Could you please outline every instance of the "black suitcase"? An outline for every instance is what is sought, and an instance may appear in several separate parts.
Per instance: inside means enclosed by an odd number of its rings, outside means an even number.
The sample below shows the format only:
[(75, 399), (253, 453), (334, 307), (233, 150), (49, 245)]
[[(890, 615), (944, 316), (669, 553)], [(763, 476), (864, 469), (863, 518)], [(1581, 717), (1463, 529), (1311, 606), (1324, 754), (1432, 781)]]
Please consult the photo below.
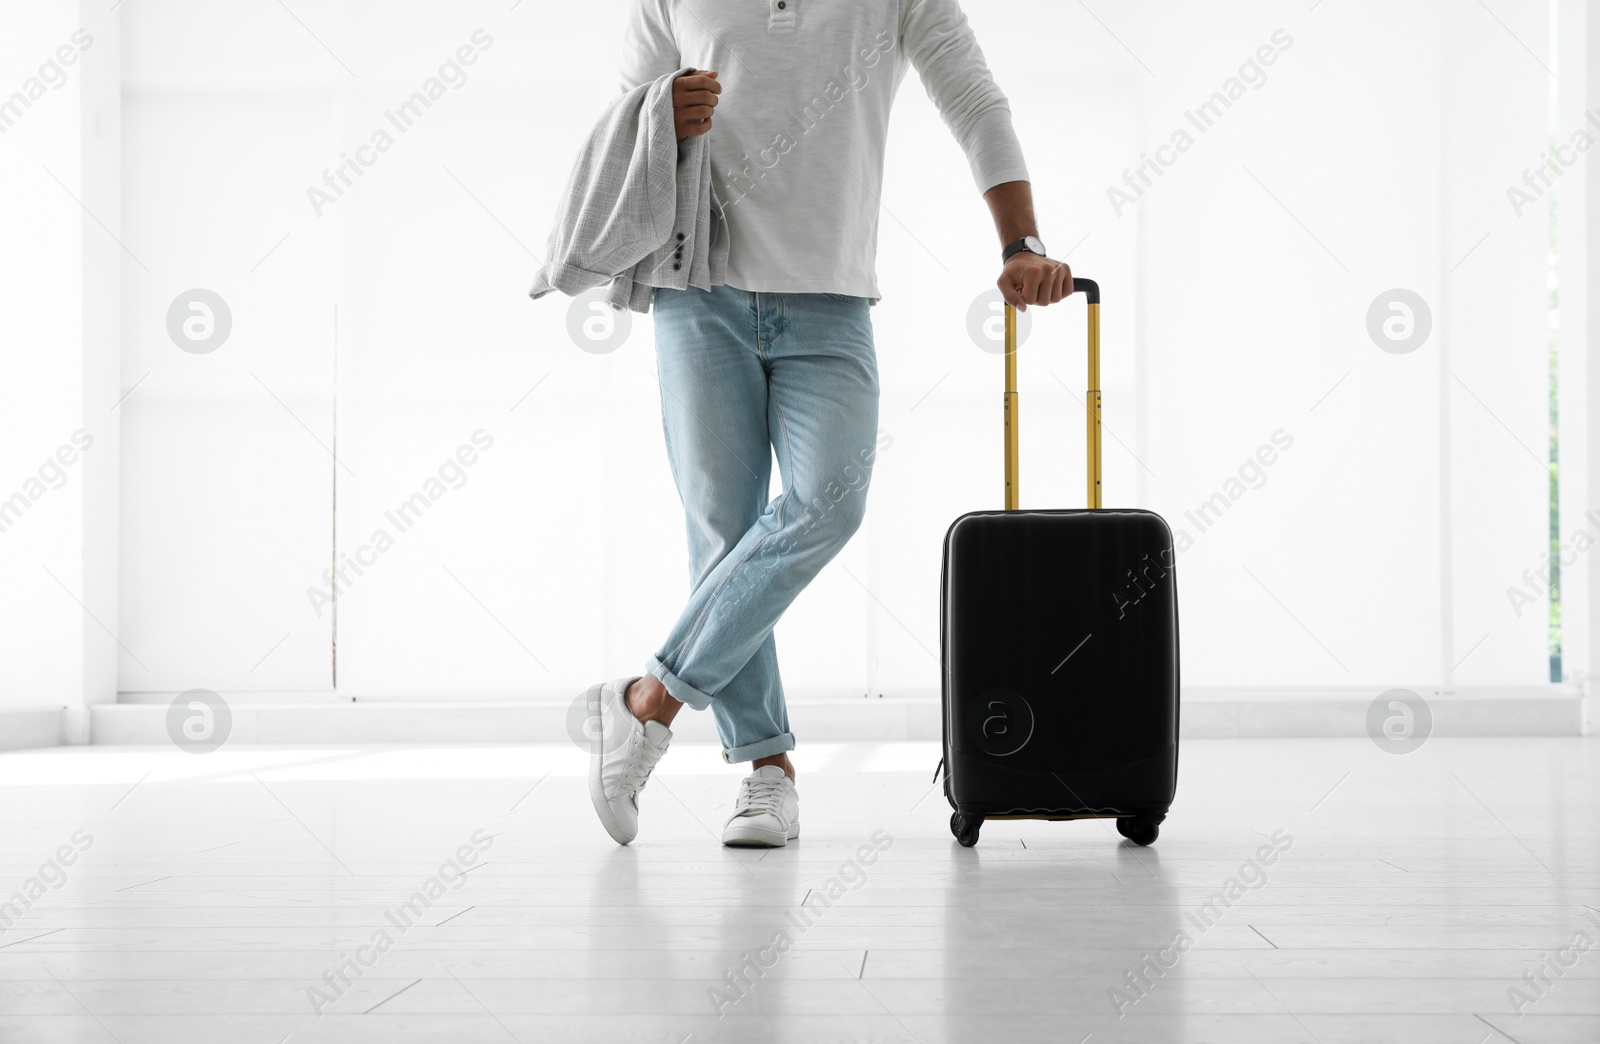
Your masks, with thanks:
[(1119, 833), (1141, 846), (1154, 842), (1175, 793), (1178, 749), (1179, 667), (1175, 556), (1172, 533), (1162, 517), (1146, 510), (1100, 509), (1099, 288), (1092, 280), (1074, 279), (1088, 302), (1088, 510), (1018, 510), (1016, 315), (1008, 305), (1005, 317), (1005, 510), (969, 512), (953, 522), (945, 537), (941, 587), (942, 704), (945, 793), (952, 807), (951, 830), (962, 846), (975, 845), (985, 819), (1045, 819), (1116, 818)]

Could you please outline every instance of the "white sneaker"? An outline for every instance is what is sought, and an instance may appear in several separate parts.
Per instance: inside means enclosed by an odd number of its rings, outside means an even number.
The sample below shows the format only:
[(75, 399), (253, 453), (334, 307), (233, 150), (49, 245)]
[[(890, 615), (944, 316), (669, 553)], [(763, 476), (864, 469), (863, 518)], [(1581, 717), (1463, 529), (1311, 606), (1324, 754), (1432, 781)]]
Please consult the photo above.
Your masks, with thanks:
[(777, 765), (767, 765), (743, 779), (734, 810), (723, 830), (723, 844), (730, 846), (761, 847), (784, 847), (788, 840), (796, 839), (799, 834), (797, 787)]
[(600, 715), (600, 724), (591, 741), (590, 792), (595, 811), (608, 834), (619, 844), (628, 845), (638, 833), (638, 797), (654, 767), (668, 748), (672, 735), (669, 729), (658, 722), (640, 722), (627, 707), (624, 694), (636, 677), (629, 677), (593, 687), (584, 694), (589, 713)]

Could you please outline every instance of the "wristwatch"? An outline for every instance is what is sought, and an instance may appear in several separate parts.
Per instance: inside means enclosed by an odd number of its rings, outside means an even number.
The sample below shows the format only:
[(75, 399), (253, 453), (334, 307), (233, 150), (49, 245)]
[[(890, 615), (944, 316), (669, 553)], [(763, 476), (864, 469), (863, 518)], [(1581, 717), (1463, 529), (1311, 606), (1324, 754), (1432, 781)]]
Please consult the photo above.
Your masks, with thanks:
[(1008, 260), (1017, 253), (1025, 251), (1042, 256), (1047, 256), (1046, 248), (1040, 239), (1032, 235), (1022, 237), (1004, 248), (1002, 258), (1003, 262)]

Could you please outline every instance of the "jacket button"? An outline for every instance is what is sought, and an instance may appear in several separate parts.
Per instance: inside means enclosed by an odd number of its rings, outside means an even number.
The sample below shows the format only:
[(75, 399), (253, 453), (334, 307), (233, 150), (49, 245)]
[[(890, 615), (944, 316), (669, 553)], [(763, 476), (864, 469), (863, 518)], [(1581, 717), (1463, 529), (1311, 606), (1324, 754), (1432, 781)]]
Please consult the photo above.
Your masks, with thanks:
[(785, 0), (778, 0), (777, 7), (778, 10), (785, 10), (787, 5)]
[(674, 271), (680, 270), (682, 266), (681, 267), (681, 263), (674, 263), (673, 267)]
[(679, 232), (676, 237), (679, 242), (685, 241), (685, 234)]

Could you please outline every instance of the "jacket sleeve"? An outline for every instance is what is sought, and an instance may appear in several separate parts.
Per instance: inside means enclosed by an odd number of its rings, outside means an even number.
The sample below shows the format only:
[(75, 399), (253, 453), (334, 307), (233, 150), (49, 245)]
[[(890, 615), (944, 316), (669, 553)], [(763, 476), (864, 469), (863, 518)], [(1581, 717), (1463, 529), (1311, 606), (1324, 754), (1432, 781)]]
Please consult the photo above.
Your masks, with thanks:
[(682, 65), (667, 10), (668, 0), (629, 0), (623, 34), (620, 70), (621, 91), (625, 92), (679, 69)]
[(586, 140), (571, 171), (548, 242), (546, 258), (529, 293), (536, 299), (556, 289), (573, 297), (628, 272), (669, 240), (676, 218), (676, 193), (679, 150), (674, 133), (670, 75), (615, 98)]
[(1027, 168), (1013, 127), (1008, 100), (994, 81), (975, 36), (957, 0), (900, 0), (900, 37), (904, 55), (918, 71), (927, 92), (968, 159), (980, 193), (1005, 182), (1029, 180)]

